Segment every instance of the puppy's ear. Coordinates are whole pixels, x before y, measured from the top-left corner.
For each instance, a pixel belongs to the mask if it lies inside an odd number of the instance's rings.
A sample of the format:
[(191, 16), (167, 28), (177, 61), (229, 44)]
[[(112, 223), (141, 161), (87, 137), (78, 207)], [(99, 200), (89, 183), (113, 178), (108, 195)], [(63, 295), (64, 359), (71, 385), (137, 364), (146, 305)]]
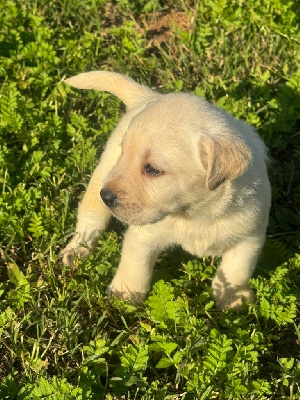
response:
[(206, 186), (210, 191), (214, 190), (222, 183), (227, 180), (231, 180), (242, 174), (248, 167), (252, 159), (252, 155), (250, 150), (240, 138), (236, 137), (221, 136), (203, 135), (200, 144), (200, 157), (202, 164), (207, 171), (206, 182)]
[(139, 84), (127, 76), (112, 72), (106, 71), (93, 71), (91, 72), (83, 73), (65, 80), (66, 83), (78, 89), (93, 89), (101, 91), (107, 91), (115, 95), (121, 99), (127, 107), (129, 109), (133, 108), (137, 105), (154, 97), (160, 96), (158, 94), (147, 87)]

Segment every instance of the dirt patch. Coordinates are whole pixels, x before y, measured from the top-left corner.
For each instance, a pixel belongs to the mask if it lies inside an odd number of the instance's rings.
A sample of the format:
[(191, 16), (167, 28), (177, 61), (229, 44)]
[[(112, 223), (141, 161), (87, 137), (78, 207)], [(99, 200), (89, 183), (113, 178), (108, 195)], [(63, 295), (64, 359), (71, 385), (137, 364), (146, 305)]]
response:
[(124, 17), (122, 15), (114, 4), (110, 3), (106, 3), (104, 9), (104, 14), (100, 16), (101, 20), (101, 24), (102, 23), (104, 28), (110, 28), (116, 26), (120, 26), (123, 22)]
[[(157, 46), (164, 42), (169, 44), (172, 40), (172, 32), (178, 27), (185, 31), (191, 32), (193, 29), (193, 25), (195, 17), (193, 14), (188, 14), (183, 11), (166, 9), (168, 10), (146, 14), (141, 14), (139, 18), (137, 19), (132, 16), (132, 20), (136, 25), (137, 31), (143, 35), (149, 42), (149, 46)], [(110, 3), (106, 3), (104, 14), (101, 16), (104, 28), (110, 28), (120, 26), (124, 23), (124, 17), (120, 12), (116, 6)]]
[(169, 43), (172, 39), (172, 31), (177, 27), (189, 32), (193, 29), (194, 16), (188, 14), (184, 12), (171, 10), (167, 12), (158, 12), (154, 14), (150, 14), (146, 19), (143, 26), (145, 33), (147, 39), (154, 45), (159, 45), (163, 42)]

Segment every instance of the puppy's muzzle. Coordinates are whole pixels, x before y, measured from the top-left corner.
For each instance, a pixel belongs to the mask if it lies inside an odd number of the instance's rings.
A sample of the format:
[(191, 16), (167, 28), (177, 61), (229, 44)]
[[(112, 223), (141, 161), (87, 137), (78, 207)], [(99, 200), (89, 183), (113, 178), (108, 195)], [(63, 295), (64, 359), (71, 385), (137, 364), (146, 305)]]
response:
[(101, 197), (105, 205), (111, 208), (116, 206), (117, 204), (117, 195), (113, 192), (111, 190), (107, 189), (103, 188), (105, 189), (101, 189), (100, 194)]

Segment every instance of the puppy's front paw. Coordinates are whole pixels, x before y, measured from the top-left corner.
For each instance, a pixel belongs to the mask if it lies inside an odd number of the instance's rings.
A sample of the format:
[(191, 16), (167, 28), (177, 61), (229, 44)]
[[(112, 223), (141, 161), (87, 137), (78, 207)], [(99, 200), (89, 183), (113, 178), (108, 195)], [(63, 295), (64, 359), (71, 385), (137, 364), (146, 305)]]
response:
[(115, 277), (111, 283), (109, 285), (106, 290), (106, 294), (108, 295), (112, 294), (116, 296), (117, 298), (126, 300), (130, 302), (132, 304), (138, 304), (142, 303), (145, 299), (147, 294), (147, 291), (143, 292), (136, 291), (135, 289), (130, 287), (130, 285), (117, 277)]
[(81, 258), (85, 258), (89, 256), (90, 251), (89, 249), (81, 245), (77, 244), (73, 244), (70, 242), (60, 253), (60, 255), (62, 259), (63, 264), (68, 265), (68, 266), (72, 265), (75, 256), (77, 256)]
[(252, 290), (248, 289), (232, 288), (228, 288), (223, 292), (214, 290), (214, 296), (216, 303), (217, 307), (221, 309), (229, 308), (233, 309), (238, 310), (242, 307), (243, 301), (253, 302), (254, 298), (254, 294)]

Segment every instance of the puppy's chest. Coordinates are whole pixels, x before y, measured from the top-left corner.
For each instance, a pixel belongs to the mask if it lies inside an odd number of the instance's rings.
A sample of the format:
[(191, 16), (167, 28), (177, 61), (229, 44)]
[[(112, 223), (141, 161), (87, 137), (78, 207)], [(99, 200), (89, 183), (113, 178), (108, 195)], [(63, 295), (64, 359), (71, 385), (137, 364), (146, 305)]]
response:
[(182, 248), (191, 253), (200, 257), (211, 255), (221, 255), (225, 251), (236, 243), (238, 236), (236, 233), (235, 229), (230, 228), (225, 224), (220, 223), (216, 224), (200, 222), (192, 222), (194, 223), (183, 224), (176, 232), (176, 242), (182, 246)]

